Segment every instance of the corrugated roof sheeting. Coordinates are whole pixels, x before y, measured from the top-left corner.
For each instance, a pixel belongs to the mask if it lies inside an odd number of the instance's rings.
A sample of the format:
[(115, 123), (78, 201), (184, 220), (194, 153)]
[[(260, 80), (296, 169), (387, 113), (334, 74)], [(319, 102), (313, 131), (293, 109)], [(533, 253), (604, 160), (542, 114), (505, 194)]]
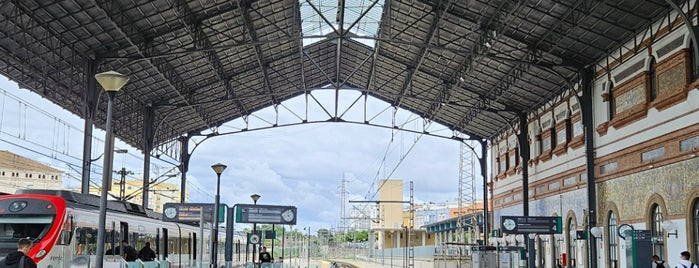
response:
[[(97, 71), (113, 69), (131, 75), (131, 82), (117, 95), (115, 125), (123, 126), (116, 133), (128, 143), (141, 148), (145, 107), (153, 105), (157, 122), (156, 144), (165, 143), (185, 133), (206, 130), (316, 88), (345, 82), (346, 87), (357, 87), (378, 98), (441, 123), (451, 129), (482, 137), (491, 137), (506, 128), (515, 115), (510, 109), (530, 111), (558, 94), (577, 78), (577, 67), (592, 64), (671, 10), (663, 1), (605, 1), (583, 0), (547, 1), (439, 1), (435, 0), (345, 1), (345, 20), (341, 22), (336, 2), (255, 0), (225, 1), (70, 0), (48, 3), (32, 0), (4, 2), (0, 7), (0, 72), (72, 112), (83, 116), (87, 76), (85, 72), (88, 59), (98, 58)], [(103, 125), (106, 107), (105, 97), (97, 104), (96, 125)], [(365, 12), (366, 16), (342, 36), (332, 30), (341, 24), (348, 27)], [(575, 64), (555, 69), (558, 75), (535, 64)], [(343, 39), (338, 57), (338, 37)], [(313, 7), (320, 9), (323, 16), (318, 15)], [(493, 110), (502, 110), (498, 116)]]

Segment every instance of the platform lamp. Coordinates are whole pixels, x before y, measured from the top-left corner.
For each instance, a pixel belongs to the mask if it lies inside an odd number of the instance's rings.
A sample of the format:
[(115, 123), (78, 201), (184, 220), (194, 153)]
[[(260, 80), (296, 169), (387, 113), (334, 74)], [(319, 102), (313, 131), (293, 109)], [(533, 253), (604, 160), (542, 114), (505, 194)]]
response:
[(100, 85), (104, 89), (108, 96), (106, 121), (105, 128), (105, 144), (103, 165), (101, 194), (98, 224), (97, 249), (96, 256), (96, 268), (102, 268), (104, 264), (105, 228), (106, 220), (107, 198), (108, 191), (111, 181), (113, 154), (114, 153), (113, 146), (112, 120), (113, 100), (116, 94), (129, 80), (129, 77), (114, 71), (100, 73), (95, 75), (95, 78)]
[[(262, 197), (258, 194), (253, 194), (250, 196), (254, 203), (255, 206), (257, 203), (257, 201)], [(257, 245), (254, 244), (253, 246), (252, 259), (253, 265), (255, 268), (255, 258)], [(256, 223), (253, 223), (253, 234), (257, 234), (256, 229)]]
[(213, 267), (218, 267), (217, 263), (218, 251), (218, 245), (219, 217), (220, 195), (220, 177), (223, 172), (227, 167), (225, 164), (218, 163), (211, 166), (217, 176), (217, 184), (215, 200), (214, 211), (214, 232), (212, 254), (211, 258), (211, 262)]

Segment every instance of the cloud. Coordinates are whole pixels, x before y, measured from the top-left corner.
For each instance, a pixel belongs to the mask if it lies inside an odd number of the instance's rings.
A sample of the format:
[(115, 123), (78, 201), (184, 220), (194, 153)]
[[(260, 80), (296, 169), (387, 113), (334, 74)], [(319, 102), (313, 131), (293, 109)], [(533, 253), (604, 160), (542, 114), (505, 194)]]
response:
[[(343, 177), (348, 200), (375, 200), (378, 180), (388, 178), (404, 180), (404, 196), (409, 196), (409, 182), (414, 181), (414, 199), (437, 202), (456, 198), (459, 174), (459, 143), (452, 140), (407, 132), (398, 132), (390, 127), (393, 121), (397, 124), (408, 122), (404, 127), (420, 130), (423, 125), (423, 120), (403, 110), (396, 111), (387, 104), (368, 98), (366, 119), (375, 124), (382, 124), (389, 128), (375, 127), (364, 124), (338, 123), (317, 123), (250, 131), (210, 138), (198, 145), (190, 144), (190, 149), (194, 149), (189, 166), (187, 191), (190, 195), (190, 202), (212, 202), (216, 189), (216, 176), (210, 166), (220, 162), (228, 166), (221, 178), (221, 202), (229, 205), (252, 202), (249, 195), (256, 193), (261, 195), (260, 204), (297, 206), (299, 212), (298, 225), (311, 226), (313, 230), (336, 227), (340, 223), (341, 189)], [(25, 150), (20, 154), (59, 166), (67, 161), (79, 170), (82, 153), (82, 132), (83, 120), (30, 92), (18, 89), (16, 84), (0, 81), (5, 90), (38, 107), (47, 113), (29, 112), (31, 121), (24, 121), (29, 128), (27, 139), (31, 138), (31, 142), (13, 146), (3, 142), (2, 148), (20, 151), (22, 146), (34, 148), (41, 153)], [(123, 166), (130, 170), (142, 172), (143, 158), (139, 151), (117, 140), (116, 148), (128, 148), (128, 155), (115, 155), (115, 168)], [(363, 121), (365, 117), (361, 106), (349, 106), (360, 94), (353, 92), (342, 92), (339, 112), (356, 121)], [(4, 122), (0, 130), (21, 134), (21, 124), (15, 120), (22, 118), (21, 105), (5, 106)], [(298, 123), (300, 118), (286, 110), (303, 110), (303, 96), (288, 101), (279, 107), (279, 122)], [(266, 126), (275, 122), (274, 108), (260, 110), (258, 116), (263, 119), (250, 117), (247, 127)], [(95, 130), (91, 158), (99, 157), (104, 150), (103, 131)], [(218, 131), (225, 132), (246, 127), (242, 119), (221, 126)], [(312, 93), (322, 103), (333, 103), (334, 91)], [(93, 163), (93, 181), (100, 181), (102, 158)], [(150, 170), (163, 172), (173, 166), (152, 157), (153, 162), (161, 167)], [(313, 118), (328, 118), (318, 105), (310, 108)], [(428, 129), (433, 133), (444, 127), (434, 124)], [(348, 216), (356, 204), (346, 204)], [(167, 181), (179, 185), (179, 177)], [(12, 135), (2, 134), (3, 140), (10, 139)], [(35, 142), (48, 149), (37, 149)], [(73, 181), (70, 185), (80, 185)]]

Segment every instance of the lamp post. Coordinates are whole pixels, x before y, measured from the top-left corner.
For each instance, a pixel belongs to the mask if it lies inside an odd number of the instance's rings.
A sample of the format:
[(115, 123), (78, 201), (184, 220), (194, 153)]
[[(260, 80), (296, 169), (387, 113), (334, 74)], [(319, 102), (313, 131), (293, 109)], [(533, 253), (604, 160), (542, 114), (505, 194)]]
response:
[(104, 255), (106, 214), (107, 204), (107, 194), (111, 181), (112, 162), (114, 153), (113, 146), (112, 120), (113, 100), (116, 93), (128, 82), (129, 78), (124, 75), (114, 71), (110, 71), (102, 73), (96, 74), (95, 78), (99, 84), (103, 87), (108, 97), (107, 114), (105, 128), (105, 143), (101, 193), (98, 223), (97, 251), (96, 254), (96, 268), (102, 268), (104, 264), (103, 259)]
[[(254, 203), (254, 205), (256, 205), (261, 196), (257, 194), (253, 194), (250, 196)], [(255, 262), (256, 248), (259, 246), (257, 245), (253, 245), (253, 252), (252, 257), (253, 267), (256, 267)], [(253, 234), (257, 234), (256, 229), (256, 223), (253, 223)], [(262, 242), (261, 240), (260, 243)]]
[(211, 166), (217, 176), (217, 184), (214, 209), (214, 233), (213, 231), (214, 236), (212, 240), (213, 244), (211, 255), (211, 261), (212, 267), (218, 267), (217, 263), (218, 249), (219, 214), (220, 198), (220, 179), (222, 172), (226, 169), (226, 165), (218, 163)]

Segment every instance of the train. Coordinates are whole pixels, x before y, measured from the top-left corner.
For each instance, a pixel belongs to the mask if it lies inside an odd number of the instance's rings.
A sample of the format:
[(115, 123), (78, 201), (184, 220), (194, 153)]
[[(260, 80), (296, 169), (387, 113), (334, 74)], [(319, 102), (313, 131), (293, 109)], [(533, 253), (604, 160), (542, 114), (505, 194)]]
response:
[[(32, 258), (39, 268), (95, 267), (100, 196), (85, 194), (62, 190), (19, 190), (15, 194), (0, 196), (0, 258), (4, 258), (9, 253), (17, 250), (17, 241), (21, 238), (29, 238), (35, 243), (28, 256)], [(155, 252), (161, 267), (186, 267), (195, 266), (198, 254), (203, 253), (202, 263), (208, 263), (211, 249), (209, 230), (205, 230), (202, 237), (199, 226), (193, 223), (164, 222), (160, 213), (145, 209), (139, 205), (126, 202), (109, 200), (107, 207), (105, 234), (105, 252), (120, 245), (120, 241), (125, 240), (135, 249), (140, 250), (148, 241)], [(220, 232), (217, 259), (222, 263), (224, 250), (225, 232)], [(203, 238), (203, 248), (198, 248), (200, 243)]]

